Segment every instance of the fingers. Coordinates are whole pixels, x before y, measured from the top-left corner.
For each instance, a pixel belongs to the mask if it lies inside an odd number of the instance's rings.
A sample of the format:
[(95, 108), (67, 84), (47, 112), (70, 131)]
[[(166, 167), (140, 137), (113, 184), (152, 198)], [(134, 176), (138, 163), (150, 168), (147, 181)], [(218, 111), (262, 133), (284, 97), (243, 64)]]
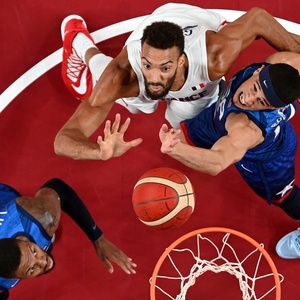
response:
[(180, 134), (181, 133), (181, 129), (177, 129), (171, 128), (170, 131), (171, 134), (176, 136)]
[(113, 256), (108, 259), (108, 258), (103, 261), (106, 267), (110, 273), (113, 273), (114, 269), (112, 264), (109, 262), (111, 261), (115, 262), (124, 272), (130, 275), (131, 274), (136, 274), (136, 270), (134, 269), (138, 266), (133, 262), (132, 263), (132, 259), (128, 257), (122, 252), (118, 252), (118, 254)]
[(108, 259), (106, 259), (103, 261), (105, 265), (109, 272), (109, 273), (113, 273), (114, 271), (114, 270), (113, 266)]
[(115, 120), (112, 126), (111, 131), (112, 133), (117, 132), (118, 132), (120, 124), (121, 118), (120, 114), (118, 112), (115, 117)]
[(161, 127), (160, 131), (165, 133), (169, 131), (168, 126), (165, 124), (164, 123)]
[(121, 125), (120, 133), (125, 133), (129, 126), (131, 121), (132, 120), (128, 117), (122, 126)]
[(111, 133), (111, 122), (112, 121), (108, 120), (105, 122), (104, 133), (104, 138), (108, 137)]
[(130, 275), (131, 274), (136, 274), (136, 270), (134, 268), (138, 266), (134, 263), (133, 263), (131, 258), (126, 257), (126, 259), (118, 262), (117, 260), (116, 262), (124, 271), (126, 273)]
[(135, 147), (139, 145), (143, 142), (143, 139), (142, 138), (138, 138), (133, 140), (129, 142), (127, 143), (129, 143), (131, 147)]
[[(123, 125), (122, 123), (121, 129), (120, 126), (121, 120), (121, 116), (118, 112), (115, 117), (114, 123), (113, 123), (111, 127), (111, 121), (109, 120), (106, 121), (105, 126), (104, 132), (107, 134), (111, 134), (116, 133), (118, 132), (122, 134), (125, 133), (128, 128), (130, 124), (131, 119), (128, 117), (125, 121)], [(120, 130), (119, 129), (120, 127)]]
[(128, 274), (136, 274), (136, 272), (134, 268), (135, 268), (138, 266), (134, 263), (133, 263), (131, 258), (128, 258), (128, 260), (126, 264), (125, 263), (125, 268), (122, 269)]
[(102, 136), (98, 136), (97, 140), (97, 144), (100, 145), (101, 145), (103, 141)]

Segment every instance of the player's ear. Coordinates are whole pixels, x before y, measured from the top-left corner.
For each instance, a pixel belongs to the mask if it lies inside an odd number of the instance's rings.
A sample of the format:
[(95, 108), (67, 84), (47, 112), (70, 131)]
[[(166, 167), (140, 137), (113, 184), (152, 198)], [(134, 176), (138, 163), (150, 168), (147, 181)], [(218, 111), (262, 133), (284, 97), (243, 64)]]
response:
[(258, 68), (258, 69), (253, 72), (255, 73), (259, 73), (265, 66), (266, 65), (262, 65), (262, 66)]
[(183, 54), (179, 57), (178, 62), (178, 66), (180, 67), (184, 66), (186, 58), (187, 57)]

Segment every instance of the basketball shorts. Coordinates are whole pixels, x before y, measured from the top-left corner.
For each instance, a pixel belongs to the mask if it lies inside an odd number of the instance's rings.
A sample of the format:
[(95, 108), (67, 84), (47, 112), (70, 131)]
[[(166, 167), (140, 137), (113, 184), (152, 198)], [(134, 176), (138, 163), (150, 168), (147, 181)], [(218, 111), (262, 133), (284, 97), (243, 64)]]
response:
[[(193, 118), (201, 112), (208, 106), (216, 102), (217, 98), (216, 96), (215, 99), (207, 101), (201, 99), (193, 101), (188, 102), (184, 102), (173, 100), (167, 101), (167, 106), (165, 114), (165, 118), (170, 124), (173, 128), (178, 129), (180, 126), (180, 122), (184, 121), (184, 120)], [(159, 101), (165, 101), (163, 100), (153, 100), (143, 99), (136, 97), (126, 98), (119, 99), (115, 102), (121, 105), (128, 109), (132, 113), (138, 113), (142, 112), (147, 114), (151, 114), (157, 109)]]
[(283, 135), (280, 143), (271, 149), (260, 153), (248, 151), (242, 160), (235, 164), (236, 168), (247, 183), (255, 193), (270, 203), (280, 203), (287, 197), (293, 188), (295, 177), (295, 158), (297, 147), (297, 137), (291, 124), (287, 123), (282, 129)]

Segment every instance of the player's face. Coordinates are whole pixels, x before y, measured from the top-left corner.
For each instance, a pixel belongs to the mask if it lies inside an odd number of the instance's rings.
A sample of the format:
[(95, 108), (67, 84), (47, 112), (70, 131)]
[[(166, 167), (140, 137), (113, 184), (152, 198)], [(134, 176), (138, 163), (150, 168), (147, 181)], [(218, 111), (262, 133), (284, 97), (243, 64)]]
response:
[(269, 102), (264, 94), (259, 81), (259, 75), (260, 69), (259, 69), (253, 73), (253, 74), (249, 79), (242, 83), (235, 93), (233, 97), (233, 104), (238, 107), (247, 110), (252, 110), (250, 111), (258, 110), (275, 109), (275, 107), (271, 106)]
[(19, 245), (20, 245), (21, 255), (21, 261), (16, 273), (16, 278), (21, 279), (27, 279), (36, 277), (49, 272), (54, 268), (54, 261), (52, 257), (39, 247), (35, 243), (22, 241)]
[(183, 64), (179, 51), (176, 47), (164, 50), (154, 48), (150, 46), (145, 42), (142, 47), (141, 56), (142, 73), (143, 73), (145, 84), (146, 95), (152, 99), (157, 100), (162, 98), (166, 96), (171, 89), (176, 77), (178, 66), (182, 66), (180, 65)]

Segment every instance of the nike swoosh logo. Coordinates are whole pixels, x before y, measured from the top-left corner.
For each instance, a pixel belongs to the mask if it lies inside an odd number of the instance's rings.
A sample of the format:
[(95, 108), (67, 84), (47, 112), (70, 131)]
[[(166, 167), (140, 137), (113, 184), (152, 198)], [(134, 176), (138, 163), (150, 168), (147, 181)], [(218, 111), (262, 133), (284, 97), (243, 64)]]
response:
[(77, 86), (73, 84), (71, 84), (73, 89), (78, 93), (78, 94), (83, 95), (87, 92), (87, 72), (88, 70), (86, 66), (85, 68), (81, 75), (80, 84), (81, 85)]
[(15, 286), (20, 280), (19, 278), (18, 281), (17, 279), (15, 283), (11, 285), (11, 288)]
[(252, 173), (254, 172), (249, 169), (246, 168), (246, 166), (245, 168), (243, 164), (241, 164), (241, 167), (245, 170), (251, 173)]
[(267, 89), (268, 87), (265, 79), (263, 82), (266, 87)]

